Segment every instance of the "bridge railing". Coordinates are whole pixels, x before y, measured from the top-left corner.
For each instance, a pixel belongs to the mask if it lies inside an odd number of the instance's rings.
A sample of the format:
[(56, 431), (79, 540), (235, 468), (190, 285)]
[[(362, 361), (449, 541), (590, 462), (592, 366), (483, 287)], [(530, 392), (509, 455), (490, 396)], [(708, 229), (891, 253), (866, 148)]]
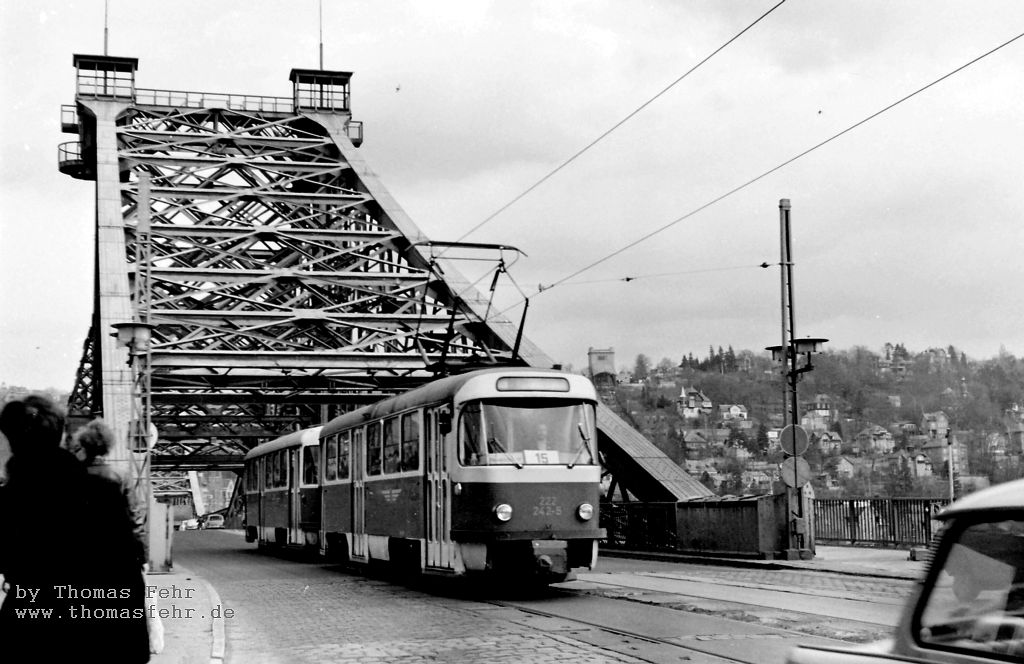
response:
[(927, 546), (931, 540), (936, 526), (934, 521), (939, 511), (949, 503), (948, 499), (890, 498), (870, 499), (814, 499), (814, 518), (815, 540), (820, 543), (865, 544), (892, 546)]
[(294, 112), (294, 100), (289, 97), (280, 97), (187, 91), (144, 89), (136, 89), (135, 102), (139, 105), (163, 106), (196, 108), (222, 108), (236, 110), (290, 114)]
[(618, 502), (601, 504), (600, 521), (608, 533), (604, 547), (642, 551), (674, 552), (678, 554), (769, 558), (784, 546), (779, 540), (779, 520), (784, 518), (784, 503), (775, 496), (759, 496), (725, 497), (714, 496), (674, 502)]
[(628, 503), (605, 503), (601, 505), (600, 517), (601, 525), (607, 530), (607, 539), (606, 543), (608, 547), (648, 551), (675, 551), (678, 543), (676, 513), (676, 502), (630, 502)]
[[(761, 495), (737, 497), (713, 497), (675, 502), (625, 502), (601, 503), (600, 522), (607, 532), (607, 539), (602, 546), (613, 549), (722, 556), (771, 557), (786, 547), (787, 510), (784, 496)], [(805, 511), (813, 511), (812, 525), (815, 543), (823, 544), (856, 544), (895, 547), (928, 546), (937, 528), (936, 516), (949, 501), (944, 499), (885, 498), (881, 499), (818, 499), (805, 503)]]

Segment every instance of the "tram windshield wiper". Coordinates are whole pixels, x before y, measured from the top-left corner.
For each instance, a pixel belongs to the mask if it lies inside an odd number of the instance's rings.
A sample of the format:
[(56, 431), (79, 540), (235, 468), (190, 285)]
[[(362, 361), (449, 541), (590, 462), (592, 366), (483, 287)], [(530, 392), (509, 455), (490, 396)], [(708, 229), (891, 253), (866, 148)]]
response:
[(523, 464), (517, 461), (513, 455), (504, 449), (504, 448), (496, 438), (492, 437), (488, 439), (488, 450), (493, 449), (498, 453), (502, 454), (510, 460), (518, 470), (523, 468)]
[(585, 431), (583, 423), (578, 423), (578, 429), (582, 442), (581, 446), (572, 462), (567, 465), (567, 468), (571, 469), (578, 463), (581, 453), (585, 450), (588, 454), (592, 461), (593, 459), (593, 454), (590, 445), (590, 441)]

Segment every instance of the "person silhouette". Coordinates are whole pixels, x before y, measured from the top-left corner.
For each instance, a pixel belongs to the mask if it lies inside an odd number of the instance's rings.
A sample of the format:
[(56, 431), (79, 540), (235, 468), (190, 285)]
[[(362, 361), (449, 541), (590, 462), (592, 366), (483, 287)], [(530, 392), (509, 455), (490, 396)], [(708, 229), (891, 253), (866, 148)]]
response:
[[(106, 663), (141, 663), (149, 661), (150, 650), (145, 615), (144, 550), (135, 537), (131, 511), (118, 482), (90, 472), (69, 450), (61, 447), (65, 424), (64, 415), (46, 396), (29, 395), (25, 399), (10, 401), (0, 411), (0, 430), (10, 443), (11, 457), (7, 463), (7, 481), (0, 491), (0, 569), (8, 591), (0, 609), (0, 627), (5, 652), (34, 653), (37, 661), (102, 661)], [(46, 610), (59, 619), (35, 620), (21, 618), (24, 609)], [(96, 619), (114, 610), (117, 619)], [(90, 588), (88, 597), (77, 593)], [(104, 592), (93, 594), (91, 590), (103, 588)]]
[(546, 450), (550, 449), (550, 444), (548, 436), (548, 426), (544, 423), (539, 423), (536, 429), (537, 436), (535, 441), (536, 449), (541, 450)]

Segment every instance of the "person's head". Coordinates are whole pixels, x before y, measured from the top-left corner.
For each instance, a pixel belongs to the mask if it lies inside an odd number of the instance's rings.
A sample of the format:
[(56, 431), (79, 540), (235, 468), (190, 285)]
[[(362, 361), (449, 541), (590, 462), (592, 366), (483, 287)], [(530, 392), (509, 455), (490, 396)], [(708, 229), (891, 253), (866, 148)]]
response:
[(12, 456), (29, 455), (42, 450), (59, 447), (64, 434), (64, 413), (49, 399), (41, 395), (30, 395), (24, 399), (8, 402), (0, 412), (0, 430), (8, 440)]
[(543, 423), (539, 423), (536, 429), (537, 441), (539, 446), (546, 446), (548, 442), (548, 426)]
[(82, 460), (87, 462), (97, 457), (105, 456), (114, 444), (114, 433), (102, 419), (95, 419), (90, 421), (76, 431), (72, 438), (71, 450)]

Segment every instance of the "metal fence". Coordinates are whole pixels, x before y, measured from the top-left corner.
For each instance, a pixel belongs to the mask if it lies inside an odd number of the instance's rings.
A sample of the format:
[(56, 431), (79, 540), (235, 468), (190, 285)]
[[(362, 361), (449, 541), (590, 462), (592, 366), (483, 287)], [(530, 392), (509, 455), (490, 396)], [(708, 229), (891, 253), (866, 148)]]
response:
[(770, 557), (780, 548), (778, 520), (779, 502), (773, 495), (736, 497), (712, 497), (676, 502), (630, 502), (602, 503), (600, 515), (601, 526), (608, 532), (605, 547), (642, 551), (721, 556)]
[(607, 530), (606, 546), (646, 551), (671, 551), (677, 548), (676, 502), (603, 503), (600, 508), (600, 525)]
[(814, 518), (815, 540), (820, 543), (867, 544), (894, 546), (927, 546), (931, 540), (935, 526), (934, 521), (939, 511), (949, 503), (948, 499), (880, 498), (876, 499), (814, 499)]
[[(655, 502), (601, 503), (600, 524), (607, 530), (606, 547), (642, 551), (668, 551), (722, 555), (762, 555), (784, 547), (785, 531), (766, 496), (745, 499), (672, 502)], [(880, 498), (876, 499), (814, 499), (812, 520), (816, 543), (901, 547), (928, 546), (937, 527), (936, 516), (949, 503), (948, 499)]]

